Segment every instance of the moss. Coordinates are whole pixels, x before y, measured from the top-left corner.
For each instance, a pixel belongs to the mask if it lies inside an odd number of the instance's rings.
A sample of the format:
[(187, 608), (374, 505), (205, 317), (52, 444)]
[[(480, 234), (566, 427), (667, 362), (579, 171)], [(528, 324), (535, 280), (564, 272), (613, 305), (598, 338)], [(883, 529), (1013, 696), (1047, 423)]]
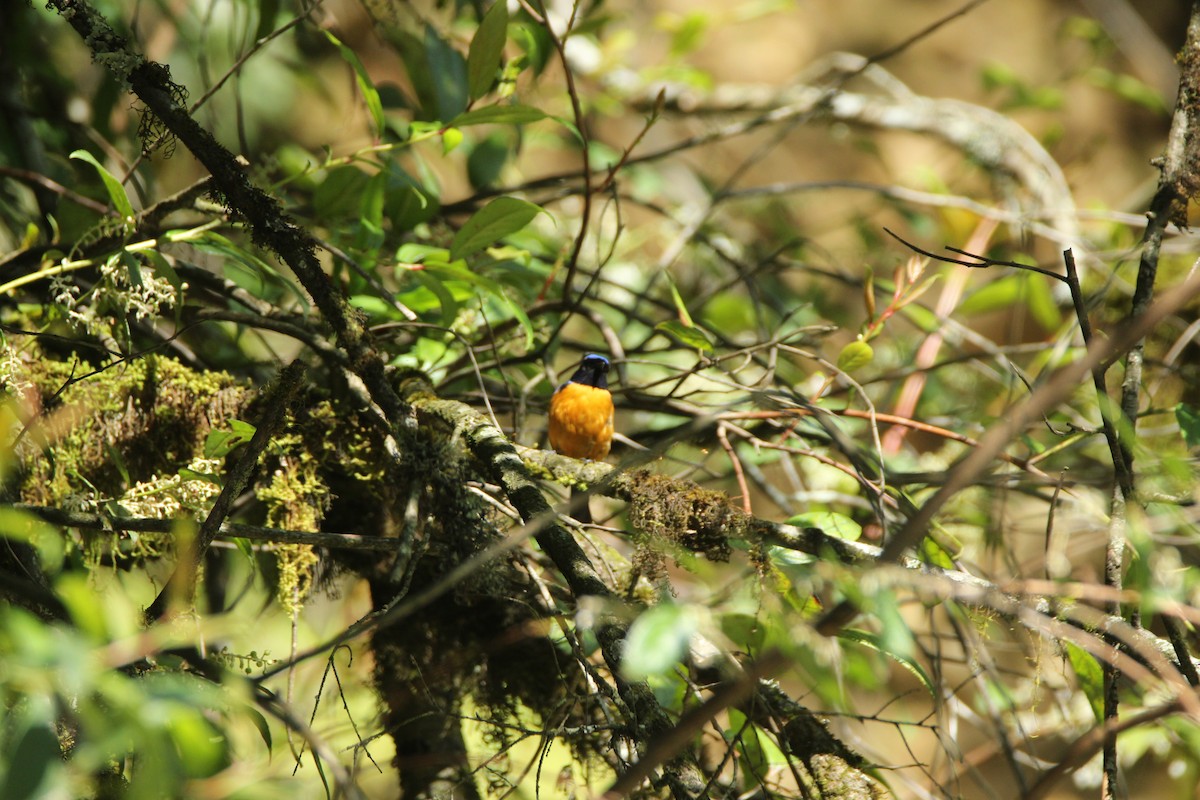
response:
[(20, 494), (24, 501), (49, 505), (77, 505), (71, 498), (105, 496), (118, 498), (129, 485), (174, 472), (202, 454), (208, 432), (238, 415), (248, 399), (248, 390), (224, 372), (197, 372), (167, 357), (148, 356), (104, 370), (71, 384), (86, 368), (77, 364), (40, 359), (29, 364), (28, 380), (35, 386), (43, 413), (26, 438), (18, 455), (21, 467)]
[[(327, 443), (341, 438), (327, 434), (316, 441), (305, 435), (305, 425), (297, 425), (294, 421), (287, 430), (273, 439), (268, 454), (270, 480), (256, 487), (256, 496), (266, 507), (266, 523), (272, 527), (307, 532), (319, 531), (332, 502), (332, 492), (321, 474)], [(276, 594), (279, 604), (295, 618), (314, 587), (320, 558), (314, 548), (305, 545), (281, 544), (273, 547), (278, 571)], [(328, 423), (332, 418), (326, 412), (317, 415)], [(313, 415), (305, 412), (304, 419), (310, 424), (314, 422)]]
[(622, 477), (619, 488), (628, 498), (628, 516), (631, 525), (654, 542), (662, 542), (681, 547), (688, 551), (702, 553), (712, 561), (728, 561), (731, 550), (728, 539), (738, 538), (749, 518), (722, 493), (705, 489), (694, 483), (666, 477), (646, 470), (639, 470)]

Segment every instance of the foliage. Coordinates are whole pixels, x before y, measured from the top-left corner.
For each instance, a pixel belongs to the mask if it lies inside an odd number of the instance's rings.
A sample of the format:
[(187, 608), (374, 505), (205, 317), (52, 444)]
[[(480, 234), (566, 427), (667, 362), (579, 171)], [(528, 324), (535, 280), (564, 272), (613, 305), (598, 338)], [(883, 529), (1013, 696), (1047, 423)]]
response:
[[(809, 13), (778, 1), (656, 12), (605, 3), (297, 4), (228, 0), (177, 5), (57, 0), (0, 11), (0, 68), (9, 130), (0, 131), (0, 379), (4, 391), (0, 571), (1, 797), (496, 796), (516, 794), (793, 797), (977, 796), (983, 787), (1040, 797), (1070, 774), (1080, 792), (1116, 776), (1178, 775), (1177, 790), (1200, 773), (1195, 637), (1200, 595), (1193, 559), (1198, 419), (1193, 258), (1179, 232), (1197, 165), (1167, 158), (1160, 193), (1129, 208), (1089, 210), (1067, 178), (1119, 160), (1130, 188), (1150, 178), (1102, 120), (1127, 117), (1162, 152), (1179, 129), (1150, 78), (1128, 74), (1103, 23), (1071, 17), (1049, 33), (1063, 61), (1050, 78), (1028, 74), (1020, 58), (979, 58), (974, 102), (899, 81), (952, 15), (878, 60), (825, 52), (789, 86), (739, 85), (730, 70), (776, 51), (751, 39)], [(620, 434), (613, 465), (575, 462), (544, 450), (544, 411), (556, 384), (589, 351), (610, 355)], [(584, 488), (602, 526), (573, 521), (563, 487)], [(743, 31), (735, 59), (710, 60), (729, 30)], [(1067, 114), (1082, 92), (1102, 109), (1092, 120)]]

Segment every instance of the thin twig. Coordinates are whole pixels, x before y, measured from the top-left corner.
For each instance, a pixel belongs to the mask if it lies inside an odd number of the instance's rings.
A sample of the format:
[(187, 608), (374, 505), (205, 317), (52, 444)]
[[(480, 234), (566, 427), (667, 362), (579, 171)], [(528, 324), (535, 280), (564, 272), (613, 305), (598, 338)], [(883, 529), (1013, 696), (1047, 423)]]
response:
[[(332, 532), (312, 533), (225, 521), (219, 528), (218, 539), (244, 539), (275, 544), (298, 544), (333, 549), (395, 551), (395, 540), (374, 536)], [(66, 527), (96, 530), (170, 533), (176, 529), (176, 520), (141, 517), (120, 517), (97, 513), (76, 512), (54, 507), (17, 503), (7, 507), (31, 514), (50, 523)]]

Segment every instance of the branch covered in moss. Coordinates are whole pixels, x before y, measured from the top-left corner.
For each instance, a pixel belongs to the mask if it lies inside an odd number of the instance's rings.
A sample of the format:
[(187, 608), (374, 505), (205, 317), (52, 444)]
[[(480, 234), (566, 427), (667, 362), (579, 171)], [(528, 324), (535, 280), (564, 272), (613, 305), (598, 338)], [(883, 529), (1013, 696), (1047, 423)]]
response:
[(274, 251), (294, 272), (336, 334), (337, 340), (349, 357), (350, 369), (363, 382), (368, 399), (380, 408), (391, 426), (404, 425), (406, 411), (385, 377), (383, 361), (360, 320), (337, 287), (325, 276), (315, 255), (316, 241), (283, 212), (278, 202), (250, 181), (238, 159), (207, 130), (193, 119), (183, 102), (187, 91), (172, 80), (169, 69), (136, 53), (95, 8), (83, 0), (49, 0), (48, 5), (68, 21), (89, 47), (95, 60), (129, 85), (146, 108), (141, 131), (155, 140), (143, 139), (143, 148), (149, 150), (175, 138), (182, 142), (213, 176), (213, 187), (234, 216), (247, 221), (255, 243)]
[(195, 541), (185, 556), (180, 558), (170, 579), (146, 611), (146, 619), (152, 620), (162, 615), (171, 599), (181, 599), (186, 605), (191, 603), (195, 587), (197, 571), (202, 563), (206, 552), (232, 508), (233, 503), (248, 483), (257, 463), (259, 457), (282, 424), (293, 399), (299, 391), (305, 368), (302, 362), (295, 361), (283, 370), (264, 403), (264, 413), (250, 441), (226, 477), (223, 487), (207, 517), (201, 524)]
[[(586, 472), (595, 491), (630, 503), (629, 518), (651, 526), (642, 531), (694, 552), (719, 559), (729, 550), (729, 540), (776, 546), (822, 558), (833, 558), (847, 565), (879, 569), (889, 565), (882, 548), (867, 543), (837, 538), (816, 527), (801, 527), (751, 516), (735, 506), (724, 493), (706, 489), (689, 480), (672, 478), (643, 470), (623, 472), (608, 464), (579, 462), (547, 451), (523, 448), (522, 455), (533, 467), (556, 479), (571, 471), (573, 465)], [(1064, 601), (1048, 598), (1045, 591), (1032, 597), (964, 571), (939, 567), (911, 556), (903, 556), (895, 563), (915, 586), (920, 577), (934, 578), (953, 588), (952, 596), (968, 605), (1012, 616), (1018, 607), (1036, 616), (1074, 618)], [(1142, 628), (1132, 628), (1118, 615), (1103, 615), (1098, 624), (1088, 610), (1086, 627), (1109, 632), (1121, 629), (1123, 641), (1149, 661), (1165, 655), (1176, 668), (1179, 664), (1172, 643)], [(1193, 659), (1193, 664), (1200, 666), (1200, 659)]]
[[(462, 403), (440, 399), (422, 379), (413, 376), (400, 384), (401, 396), (414, 410), (421, 426), (435, 426), (451, 438), (461, 438), (488, 476), (502, 487), (508, 499), (526, 522), (542, 518), (548, 521), (535, 535), (537, 543), (553, 562), (577, 599), (589, 596), (616, 599), (576, 540), (557, 520), (551, 507), (514, 446), (498, 428), (476, 410)], [(597, 621), (595, 631), (605, 661), (617, 682), (618, 692), (631, 713), (636, 739), (643, 745), (669, 731), (674, 724), (659, 704), (648, 684), (643, 681), (630, 682), (620, 679), (621, 654), (628, 630), (627, 622), (613, 613), (602, 613)], [(691, 797), (704, 786), (701, 776), (690, 758), (677, 756), (667, 764), (667, 780), (676, 797)]]

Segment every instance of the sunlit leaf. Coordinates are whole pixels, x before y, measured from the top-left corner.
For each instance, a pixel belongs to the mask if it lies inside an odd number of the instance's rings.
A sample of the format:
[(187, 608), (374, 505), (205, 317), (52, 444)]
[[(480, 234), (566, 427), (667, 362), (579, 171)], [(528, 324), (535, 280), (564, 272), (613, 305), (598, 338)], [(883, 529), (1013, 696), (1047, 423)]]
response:
[(711, 352), (713, 347), (706, 331), (698, 326), (694, 325), (688, 326), (677, 320), (668, 320), (656, 324), (655, 329), (671, 336), (687, 347), (703, 352)]
[(456, 149), (463, 141), (463, 135), (462, 131), (455, 127), (447, 127), (442, 132), (443, 155), (448, 155)]
[(94, 167), (102, 181), (111, 204), (123, 220), (131, 219), (135, 214), (131, 202), (120, 181), (107, 170), (90, 152), (81, 149), (71, 152), (69, 158), (83, 161)]
[(454, 261), (472, 254), (525, 227), (542, 211), (540, 207), (532, 203), (512, 197), (498, 197), (467, 220), (455, 235), (450, 250), (450, 260)]
[(1103, 684), (1103, 672), (1100, 665), (1095, 658), (1081, 648), (1069, 641), (1063, 641), (1069, 664), (1076, 677), (1077, 684), (1087, 699), (1093, 711), (1097, 723), (1102, 725), (1104, 721)]
[(1168, 111), (1168, 106), (1159, 92), (1155, 91), (1152, 87), (1131, 74), (1114, 72), (1098, 66), (1088, 70), (1086, 76), (1094, 85), (1109, 90), (1121, 98), (1157, 113), (1164, 114)]
[(653, 607), (641, 614), (630, 627), (623, 652), (621, 668), (623, 675), (630, 680), (639, 680), (671, 670), (685, 655), (698, 623), (694, 610), (687, 606), (666, 602)]
[(502, 124), (517, 125), (533, 123), (549, 118), (547, 114), (534, 107), (517, 104), (495, 105), (473, 109), (457, 116), (448, 124), (458, 127), (487, 124)]
[(871, 363), (875, 354), (870, 345), (863, 341), (857, 340), (844, 345), (838, 357), (837, 364), (838, 368), (844, 372), (851, 373)]
[(673, 302), (677, 312), (680, 322), (685, 326), (691, 327), (695, 324), (686, 305), (673, 280), (668, 279), (668, 283), (671, 293)]
[[(37, 550), (40, 568), (50, 573), (56, 573), (62, 564), (66, 546), (62, 534), (58, 528), (28, 513), (9, 506), (0, 506), (0, 538), (6, 538), (25, 543)], [(0, 547), (12, 546), (0, 543)]]
[(359, 90), (363, 97), (371, 117), (376, 135), (381, 134), (385, 127), (383, 108), (379, 93), (366, 69), (357, 55), (352, 49), (345, 45), (326, 28), (324, 32), (329, 41), (334, 44), (345, 61), (350, 65), (354, 72)]
[(179, 703), (173, 703), (166, 724), (166, 729), (180, 756), (180, 761), (186, 775), (191, 778), (208, 777), (226, 765), (228, 755), (225, 740), (211, 723), (206, 720), (199, 710)]
[(791, 517), (787, 520), (787, 524), (799, 527), (817, 527), (830, 536), (849, 541), (858, 541), (862, 534), (862, 527), (852, 519), (840, 513), (829, 511), (813, 511), (799, 514)]
[(957, 311), (963, 314), (974, 314), (990, 312), (1008, 308), (1020, 301), (1022, 289), (1020, 277), (1016, 275), (1006, 275), (985, 285), (972, 293), (959, 304)]
[(204, 447), (204, 454), (206, 458), (223, 458), (236, 447), (251, 440), (256, 429), (253, 425), (237, 419), (229, 420), (230, 430), (211, 430), (206, 437)]

